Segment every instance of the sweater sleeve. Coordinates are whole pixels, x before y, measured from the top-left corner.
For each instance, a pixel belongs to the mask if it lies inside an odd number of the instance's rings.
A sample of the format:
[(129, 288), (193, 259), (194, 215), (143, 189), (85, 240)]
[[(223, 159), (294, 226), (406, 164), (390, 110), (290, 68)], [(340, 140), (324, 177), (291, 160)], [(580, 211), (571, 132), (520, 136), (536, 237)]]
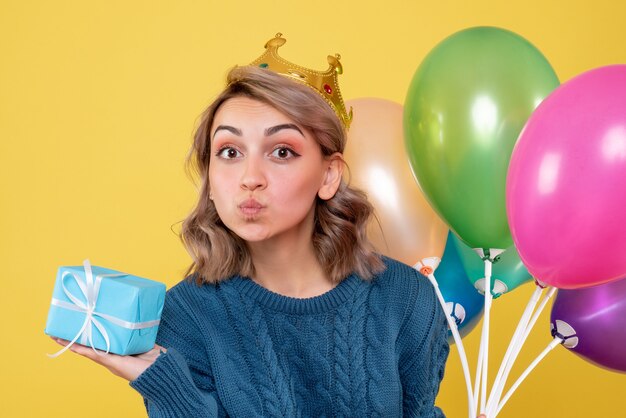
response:
[(180, 292), (173, 293), (174, 288), (167, 293), (156, 343), (166, 348), (167, 352), (161, 354), (154, 363), (137, 378), (129, 384), (142, 395), (149, 417), (154, 418), (192, 417), (212, 417), (225, 416), (225, 412), (218, 399), (213, 376), (210, 369), (208, 355), (201, 333), (190, 312), (190, 308), (182, 299)]
[(447, 325), (444, 312), (439, 303), (434, 290), (428, 280), (420, 275), (417, 281), (417, 286), (412, 293), (414, 297), (410, 302), (409, 311), (399, 338), (400, 350), (400, 360), (399, 369), (403, 390), (403, 406), (404, 416), (410, 417), (431, 418), (445, 417), (444, 413), (434, 405), (444, 373), (445, 364), (449, 353), (449, 345), (447, 339)]

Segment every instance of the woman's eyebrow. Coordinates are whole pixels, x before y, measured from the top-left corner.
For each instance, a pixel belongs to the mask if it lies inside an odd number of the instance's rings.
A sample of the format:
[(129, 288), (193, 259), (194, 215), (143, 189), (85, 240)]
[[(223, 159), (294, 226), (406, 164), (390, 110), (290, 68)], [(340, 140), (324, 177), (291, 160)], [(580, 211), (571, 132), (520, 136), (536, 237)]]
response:
[(230, 132), (235, 135), (240, 136), (242, 135), (242, 131), (234, 127), (226, 125), (219, 125), (215, 130), (213, 134), (214, 137), (219, 130), (225, 130)]
[(276, 133), (281, 130), (288, 129), (292, 129), (298, 131), (303, 137), (304, 135), (301, 129), (297, 126), (294, 124), (288, 123), (286, 124), (282, 124), (271, 127), (266, 129), (265, 132), (265, 136), (270, 136)]

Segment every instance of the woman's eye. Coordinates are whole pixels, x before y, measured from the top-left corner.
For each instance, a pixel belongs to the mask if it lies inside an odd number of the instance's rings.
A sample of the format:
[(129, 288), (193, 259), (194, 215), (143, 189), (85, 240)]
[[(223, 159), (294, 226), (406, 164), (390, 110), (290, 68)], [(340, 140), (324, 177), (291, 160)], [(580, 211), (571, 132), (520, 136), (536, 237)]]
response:
[(271, 155), (271, 156), (281, 160), (284, 160), (299, 156), (296, 152), (291, 149), (287, 147), (279, 147), (275, 149), (274, 149)]
[(241, 156), (242, 155), (237, 149), (230, 147), (227, 147), (220, 149), (217, 154), (217, 156), (226, 159), (233, 159)]

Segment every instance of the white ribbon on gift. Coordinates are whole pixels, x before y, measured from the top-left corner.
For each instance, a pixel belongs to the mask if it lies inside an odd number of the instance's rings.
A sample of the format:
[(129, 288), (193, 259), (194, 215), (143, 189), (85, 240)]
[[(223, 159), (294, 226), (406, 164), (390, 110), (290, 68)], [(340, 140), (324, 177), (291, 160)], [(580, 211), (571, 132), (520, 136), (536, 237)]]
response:
[[(52, 358), (59, 356), (67, 350), (80, 339), (80, 344), (85, 345), (89, 344), (98, 355), (102, 354), (95, 347), (93, 341), (93, 327), (95, 326), (106, 342), (106, 354), (110, 349), (110, 340), (107, 332), (105, 328), (95, 316), (105, 319), (115, 325), (128, 329), (134, 330), (148, 328), (158, 325), (161, 320), (154, 320), (142, 322), (131, 322), (123, 320), (114, 316), (95, 311), (95, 308), (99, 293), (101, 283), (104, 278), (127, 276), (127, 274), (107, 274), (97, 275), (94, 280), (91, 265), (89, 260), (84, 260), (83, 264), (85, 272), (85, 280), (71, 271), (65, 271), (61, 278), (61, 283), (64, 293), (72, 303), (54, 298), (52, 299), (51, 304), (65, 309), (86, 313), (85, 319), (80, 329), (74, 338), (61, 350), (53, 354), (47, 354)], [(65, 285), (65, 281), (67, 277), (73, 277), (86, 300), (86, 303), (81, 300), (68, 291)]]

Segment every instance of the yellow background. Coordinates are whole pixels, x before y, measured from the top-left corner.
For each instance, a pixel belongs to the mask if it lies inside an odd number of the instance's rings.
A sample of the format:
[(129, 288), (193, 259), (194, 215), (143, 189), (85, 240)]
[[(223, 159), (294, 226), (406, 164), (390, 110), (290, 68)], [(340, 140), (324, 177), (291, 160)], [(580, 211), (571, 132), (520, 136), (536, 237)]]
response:
[[(45, 1), (1, 0), (0, 5), (0, 263), (2, 269), (0, 299), (0, 416), (12, 417), (132, 417), (144, 415), (141, 399), (127, 384), (96, 365), (68, 353), (53, 361), (44, 355), (58, 348), (43, 332), (57, 266), (78, 263), (88, 257), (95, 263), (174, 285), (190, 260), (174, 232), (194, 201), (196, 191), (182, 169), (196, 118), (222, 86), (227, 67), (246, 63), (260, 55), (264, 42), (280, 30), (288, 40), (283, 55), (306, 66), (325, 68), (325, 54), (341, 52), (345, 73), (341, 81), (345, 99), (370, 96), (402, 102), (413, 73), (427, 52), (448, 35), (470, 26), (493, 25), (512, 30), (529, 40), (545, 54), (563, 82), (590, 68), (626, 61), (626, 5), (617, 1), (446, 1), (318, 1), (312, 2), (250, 1)], [(526, 381), (504, 409), (503, 417), (554, 416), (571, 417), (624, 416), (626, 376), (602, 370), (557, 347)], [(532, 288), (527, 285), (495, 301), (492, 326), (491, 378)], [(466, 417), (465, 391), (457, 353), (453, 349), (438, 403), (450, 417)], [(521, 356), (513, 375), (517, 375), (549, 341), (547, 309)], [(477, 353), (478, 331), (465, 339), (472, 366)]]

